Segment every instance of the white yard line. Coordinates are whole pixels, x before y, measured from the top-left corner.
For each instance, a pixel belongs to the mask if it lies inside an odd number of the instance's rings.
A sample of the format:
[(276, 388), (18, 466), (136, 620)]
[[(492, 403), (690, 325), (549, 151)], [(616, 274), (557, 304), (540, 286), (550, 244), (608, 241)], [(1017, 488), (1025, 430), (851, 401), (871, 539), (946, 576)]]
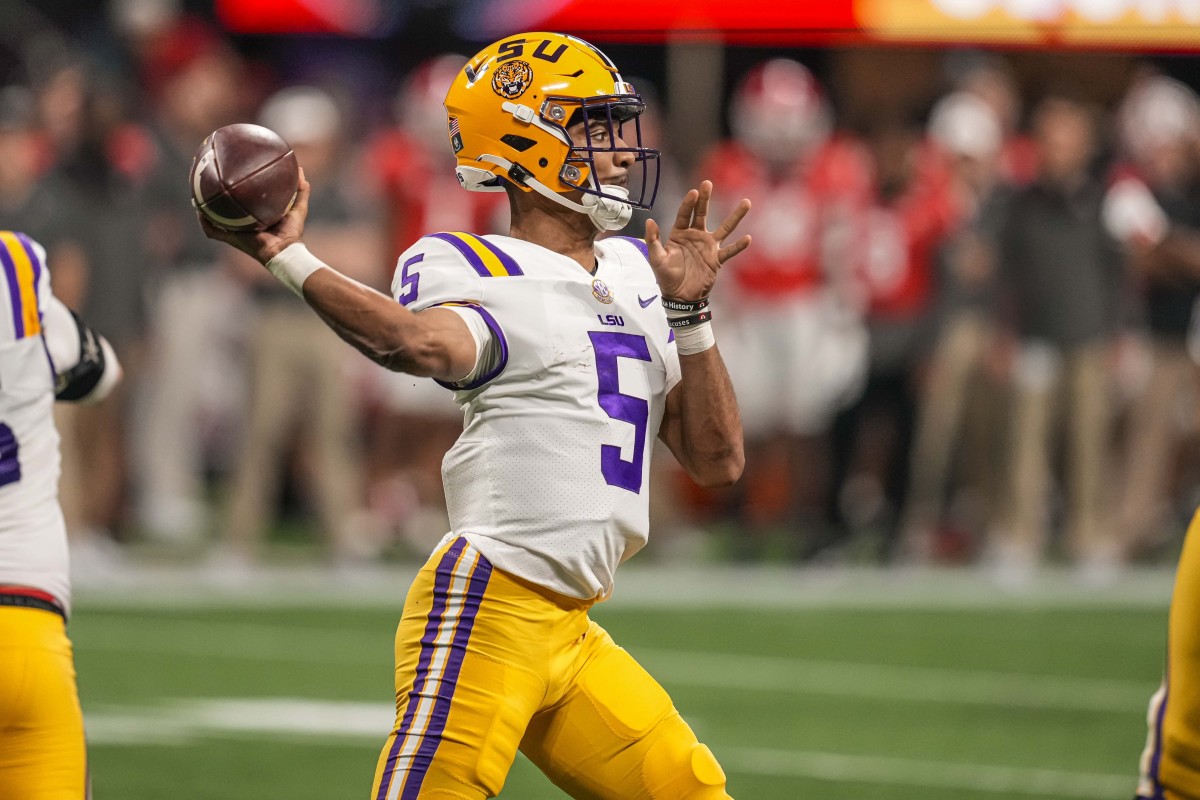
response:
[[(181, 701), (164, 707), (140, 709), (114, 707), (90, 709), (86, 713), (89, 741), (97, 745), (118, 746), (134, 744), (181, 745), (203, 737), (304, 738), (307, 744), (345, 744), (349, 739), (382, 743), (393, 722), (394, 710), (389, 704), (319, 701), (284, 698)], [(984, 765), (793, 750), (719, 746), (714, 748), (727, 772), (734, 776), (749, 775), (875, 785), (967, 790), (1010, 797), (1014, 794), (1087, 800), (1122, 800), (1132, 795), (1134, 779), (1131, 775), (1087, 773), (998, 765)]]
[(1136, 779), (1132, 772), (1128, 775), (1070, 772), (1044, 769), (925, 761), (900, 758), (752, 748), (721, 748), (719, 757), (728, 772), (824, 780), (834, 782), (965, 790), (990, 793), (1010, 797), (1015, 794), (1059, 798), (1079, 798), (1083, 800), (1126, 799), (1133, 795)]
[[(892, 701), (1130, 714), (1142, 714), (1155, 685), (1136, 681), (820, 660), (789, 657), (631, 647), (631, 652), (647, 669), (666, 685), (717, 688), (727, 691), (760, 692), (866, 698)], [(385, 662), (392, 657), (391, 637), (379, 632), (221, 621), (114, 617), (105, 621), (103, 637), (80, 637), (78, 651), (165, 653), (205, 659), (260, 662), (365, 665)]]
[[(1175, 574), (1171, 567), (1130, 570), (1103, 585), (1091, 583), (1070, 569), (1047, 567), (1019, 586), (997, 580), (995, 574), (980, 568), (940, 569), (924, 568), (679, 566), (668, 567), (634, 561), (619, 572), (614, 597), (605, 605), (617, 608), (745, 608), (766, 609), (828, 608), (879, 610), (943, 609), (1166, 608)], [(391, 565), (342, 571), (318, 565), (269, 566), (233, 576), (191, 566), (161, 566), (134, 563), (104, 576), (76, 575), (76, 611), (83, 615), (91, 604), (118, 607), (192, 608), (344, 606), (400, 609), (417, 566)]]
[(1129, 714), (1143, 712), (1156, 686), (1136, 681), (1056, 676), (802, 659), (781, 657), (650, 649), (634, 649), (633, 653), (654, 676), (666, 684), (732, 689), (758, 690), (949, 704), (1106, 712)]

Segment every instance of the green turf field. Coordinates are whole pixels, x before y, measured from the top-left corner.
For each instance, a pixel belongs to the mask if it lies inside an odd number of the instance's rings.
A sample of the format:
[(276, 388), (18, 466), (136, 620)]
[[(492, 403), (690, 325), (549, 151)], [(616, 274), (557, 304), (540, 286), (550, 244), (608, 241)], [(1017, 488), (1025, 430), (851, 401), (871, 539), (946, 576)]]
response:
[[(594, 617), (655, 674), (727, 769), (731, 794), (739, 800), (862, 800), (1129, 799), (1145, 732), (1145, 706), (1160, 673), (1165, 626), (1165, 602), (988, 603), (988, 587), (979, 587), (979, 603), (888, 603), (886, 590), (855, 605), (765, 602), (755, 607), (753, 595), (676, 608), (637, 603), (599, 607)], [(266, 603), (225, 597), (216, 602), (113, 601), (82, 597), (71, 626), (90, 738), (95, 795), (99, 800), (287, 798), (291, 800), (366, 799), (380, 745), (391, 722), (391, 638), (398, 612), (387, 603), (341, 598), (336, 604)], [(526, 800), (564, 796), (519, 757), (501, 797)]]

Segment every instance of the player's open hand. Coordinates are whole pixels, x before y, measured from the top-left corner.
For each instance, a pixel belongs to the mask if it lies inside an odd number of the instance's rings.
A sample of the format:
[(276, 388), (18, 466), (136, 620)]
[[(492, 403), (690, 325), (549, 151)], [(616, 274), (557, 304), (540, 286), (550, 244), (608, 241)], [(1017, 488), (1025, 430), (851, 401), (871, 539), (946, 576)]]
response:
[(749, 199), (742, 199), (716, 230), (711, 232), (707, 231), (707, 217), (714, 185), (705, 179), (698, 189), (691, 189), (682, 201), (673, 227), (666, 242), (661, 241), (658, 224), (651, 220), (647, 220), (645, 237), (651, 264), (664, 297), (680, 300), (693, 301), (708, 296), (722, 265), (750, 245), (751, 237), (745, 234), (730, 245), (724, 245), (751, 207)]
[(196, 211), (201, 226), (208, 238), (226, 243), (249, 255), (264, 264), (289, 245), (301, 239), (307, 214), (311, 187), (300, 169), (296, 198), (291, 208), (277, 224), (263, 231), (246, 230), (242, 231), (232, 231), (216, 226), (201, 212)]

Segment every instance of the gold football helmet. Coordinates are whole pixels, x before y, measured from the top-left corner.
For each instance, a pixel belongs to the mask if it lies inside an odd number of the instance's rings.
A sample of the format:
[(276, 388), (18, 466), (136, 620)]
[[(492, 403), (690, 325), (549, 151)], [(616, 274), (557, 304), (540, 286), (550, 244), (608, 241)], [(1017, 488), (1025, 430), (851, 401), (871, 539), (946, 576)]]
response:
[[(525, 191), (535, 191), (567, 207), (588, 215), (599, 230), (616, 230), (628, 223), (633, 207), (651, 209), (657, 191), (659, 151), (643, 146), (639, 116), (646, 106), (632, 86), (624, 81), (613, 62), (594, 46), (573, 36), (537, 32), (516, 35), (496, 42), (475, 55), (456, 76), (445, 98), (449, 139), (457, 159), (456, 171), (461, 186), (472, 191), (501, 191), (506, 181)], [(626, 187), (598, 185), (594, 157), (602, 152), (631, 152), (642, 170), (641, 194), (634, 200)], [(607, 136), (594, 138), (587, 125), (585, 142), (572, 143), (566, 129), (584, 118), (608, 125)], [(627, 123), (632, 123), (630, 143), (625, 143)]]

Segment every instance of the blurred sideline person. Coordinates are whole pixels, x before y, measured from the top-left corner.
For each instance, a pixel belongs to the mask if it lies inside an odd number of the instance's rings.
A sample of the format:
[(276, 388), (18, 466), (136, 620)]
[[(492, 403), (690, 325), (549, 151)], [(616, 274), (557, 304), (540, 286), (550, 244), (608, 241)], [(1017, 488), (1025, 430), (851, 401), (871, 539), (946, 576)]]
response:
[(1111, 232), (1124, 243), (1132, 258), (1140, 283), (1151, 361), (1149, 375), (1131, 405), (1117, 518), (1121, 550), (1125, 561), (1156, 551), (1178, 534), (1177, 521), (1168, 513), (1176, 462), (1186, 429), (1194, 431), (1200, 372), (1188, 347), (1189, 331), (1194, 324), (1196, 302), (1200, 299), (1200, 176), (1197, 147), (1200, 142), (1200, 103), (1192, 91), (1177, 81), (1151, 74), (1133, 84), (1117, 113), (1118, 133), (1129, 162), (1111, 186), (1105, 204), (1105, 218)]
[[(245, 567), (258, 560), (295, 441), (303, 442), (308, 467), (304, 480), (335, 564), (351, 564), (374, 556), (378, 546), (362, 526), (363, 489), (358, 439), (361, 408), (347, 362), (351, 353), (295, 295), (251, 262), (245, 268), (253, 313), (248, 381), (250, 406), (237, 463), (231, 474), (221, 541), (214, 560), (223, 568)], [(310, 196), (306, 240), (323, 251), (339, 253), (339, 263), (352, 275), (363, 278), (380, 259), (381, 239), (376, 224), (355, 209), (341, 190), (346, 174), (337, 169), (343, 154), (343, 119), (336, 101), (328, 92), (312, 86), (295, 86), (276, 93), (263, 105), (258, 122), (283, 136), (319, 188)]]
[[(1142, 172), (1121, 190), (1120, 181), (1111, 192), (1106, 216), (1116, 233), (1127, 241), (1148, 284), (1148, 312), (1155, 338), (1155, 370), (1146, 391), (1163, 391), (1167, 396), (1152, 401), (1165, 407), (1158, 416), (1168, 416), (1138, 433), (1150, 440), (1133, 444), (1130, 457), (1131, 467), (1159, 446), (1170, 447), (1170, 414), (1188, 382), (1194, 415), (1196, 365), (1179, 357), (1178, 321), (1169, 312), (1183, 313), (1183, 301), (1200, 293), (1200, 222), (1197, 218), (1196, 136), (1200, 135), (1195, 97), (1182, 86), (1155, 75), (1134, 86), (1122, 109), (1125, 134)], [(1200, 514), (1197, 510), (1188, 529), (1178, 564), (1169, 615), (1166, 659), (1162, 684), (1151, 700), (1147, 714), (1148, 734), (1140, 765), (1137, 800), (1194, 800), (1200, 796), (1200, 693), (1195, 685), (1200, 676), (1200, 631), (1196, 617), (1200, 610)], [(1127, 530), (1124, 545), (1132, 555), (1162, 535), (1149, 525), (1158, 518), (1154, 504), (1148, 503), (1139, 517), (1137, 504), (1123, 508), (1126, 524), (1142, 523)], [(1132, 417), (1145, 425), (1146, 406), (1139, 400)], [(1131, 486), (1125, 497), (1128, 504), (1143, 490), (1147, 501), (1152, 495), (1147, 487), (1136, 492)], [(1165, 477), (1166, 465), (1142, 465)], [(1164, 380), (1164, 375), (1175, 375), (1175, 381)], [(1160, 306), (1155, 326), (1155, 302)]]
[(102, 399), (120, 379), (120, 366), (108, 342), (90, 330), (52, 294), (45, 249), (22, 233), (0, 230), (0, 410), (0, 697), (0, 800), (75, 800), (89, 796), (84, 729), (76, 682), (72, 650), (65, 628), (71, 602), (66, 529), (57, 494), (60, 467), (59, 438), (52, 418), (55, 399), (84, 402)]
[(850, 223), (865, 200), (869, 171), (865, 155), (852, 140), (831, 134), (831, 112), (817, 82), (806, 67), (789, 59), (775, 59), (753, 68), (739, 84), (729, 113), (733, 138), (718, 144), (704, 159), (698, 174), (709, 176), (734, 197), (752, 197), (760, 210), (746, 222), (756, 244), (719, 289), (726, 314), (717, 323), (744, 418), (749, 456), (738, 499), (740, 523), (749, 535), (735, 539), (736, 556), (754, 556), (770, 532), (785, 529), (796, 552), (805, 547), (793, 537), (810, 534), (805, 523), (820, 509), (828, 429), (836, 413), (856, 398), (866, 373), (867, 335), (849, 290)]
[(237, 89), (244, 87), (238, 55), (206, 24), (185, 19), (156, 37), (148, 47), (145, 69), (154, 118), (151, 130), (155, 161), (146, 178), (146, 215), (143, 221), (143, 246), (154, 272), (148, 291), (149, 319), (147, 364), (142, 379), (138, 426), (132, 446), (137, 467), (139, 520), (148, 537), (170, 543), (193, 542), (203, 534), (207, 522), (202, 487), (207, 437), (221, 383), (213, 378), (230, 362), (229, 351), (240, 301), (239, 286), (219, 269), (218, 249), (197, 230), (188, 193), (179, 191), (179, 175), (187, 174), (196, 145), (213, 130), (236, 119), (241, 99)]
[[(926, 378), (919, 393), (917, 426), (910, 461), (910, 479), (901, 531), (903, 558), (918, 562), (939, 558), (960, 559), (967, 557), (965, 541), (956, 541), (946, 513), (947, 495), (962, 487), (952, 486), (956, 461), (963, 464), (965, 476), (986, 485), (973, 487), (978, 503), (985, 505), (992, 495), (990, 473), (998, 448), (976, 434), (1001, 432), (994, 423), (982, 432), (970, 417), (994, 408), (995, 385), (982, 392), (986, 366), (994, 340), (997, 229), (1008, 188), (999, 182), (999, 157), (1002, 140), (1001, 124), (990, 106), (968, 92), (953, 92), (937, 102), (928, 123), (928, 136), (936, 157), (946, 160), (951, 192), (961, 207), (962, 218), (936, 250), (935, 333)], [(959, 523), (981, 527), (988, 517), (986, 508), (958, 509)]]
[(51, 145), (53, 161), (42, 181), (65, 187), (74, 201), (53, 214), (53, 227), (66, 229), (82, 243), (86, 259), (74, 278), (63, 253), (31, 230), (29, 235), (45, 244), (55, 268), (55, 295), (88, 319), (122, 353), (123, 381), (106, 402), (91, 405), (59, 404), (55, 410), (63, 463), (58, 492), (67, 526), (75, 572), (102, 579), (123, 565), (123, 555), (115, 543), (129, 519), (129, 465), (126, 443), (129, 435), (130, 387), (136, 385), (145, 332), (145, 295), (147, 260), (140, 248), (144, 205), (140, 186), (149, 163), (149, 136), (131, 117), (133, 101), (128, 86), (92, 62), (67, 58), (37, 82), (40, 125)]
[(852, 235), (856, 279), (863, 298), (869, 336), (868, 376), (859, 398), (836, 416), (833, 426), (832, 490), (828, 493), (828, 513), (836, 543), (866, 545), (867, 557), (885, 561), (895, 554), (900, 514), (909, 482), (908, 473), (916, 416), (916, 369), (925, 352), (933, 306), (935, 253), (960, 214), (959, 203), (950, 191), (946, 168), (923, 140), (921, 128), (906, 119), (878, 119), (867, 140), (872, 157), (870, 202), (856, 217)]
[(709, 486), (732, 484), (743, 470), (741, 430), (733, 391), (710, 329), (708, 295), (723, 263), (750, 245), (748, 236), (722, 247), (750, 206), (744, 199), (713, 233), (706, 230), (712, 183), (688, 192), (666, 241), (654, 221), (646, 224), (646, 240), (596, 235), (625, 226), (634, 206), (652, 203), (653, 180), (637, 198), (627, 194), (630, 169), (653, 169), (658, 153), (642, 146), (637, 117), (643, 104), (606, 56), (584, 41), (559, 34), (531, 33), (505, 39), (481, 51), (457, 74), (447, 96), (448, 138), (458, 157), (457, 175), (468, 190), (507, 191), (513, 215), (510, 236), (433, 233), (402, 254), (389, 298), (338, 274), (299, 244), (310, 190), (303, 180), (297, 206), (278, 226), (262, 234), (222, 232), (201, 219), (205, 232), (254, 255), (309, 303), (336, 332), (381, 365), (447, 383), (466, 412), (466, 428), (443, 463), (452, 528), (413, 583), (396, 637), (396, 727), (380, 755), (372, 800), (419, 797), (469, 800), (499, 795), (518, 747), (566, 793), (579, 798), (710, 800), (727, 798), (724, 771), (679, 715), (663, 688), (587, 614), (590, 606), (612, 594), (615, 567), (646, 544), (649, 448), (658, 434), (695, 481)]
[(1089, 172), (1097, 143), (1093, 110), (1069, 94), (1049, 94), (1035, 109), (1033, 126), (1041, 161), (1039, 180), (1015, 192), (1005, 211), (999, 234), (1000, 303), (1016, 355), (1013, 370), (1014, 392), (1006, 498), (986, 554), (1002, 580), (1019, 583), (1028, 579), (1041, 559), (1047, 538), (1052, 443), (1065, 439), (1065, 524), (1062, 553), (1097, 581), (1110, 575), (1119, 557), (1106, 499), (1111, 426), (1109, 358), (1117, 329), (1125, 274), (1125, 258), (1102, 222), (1103, 187)]

